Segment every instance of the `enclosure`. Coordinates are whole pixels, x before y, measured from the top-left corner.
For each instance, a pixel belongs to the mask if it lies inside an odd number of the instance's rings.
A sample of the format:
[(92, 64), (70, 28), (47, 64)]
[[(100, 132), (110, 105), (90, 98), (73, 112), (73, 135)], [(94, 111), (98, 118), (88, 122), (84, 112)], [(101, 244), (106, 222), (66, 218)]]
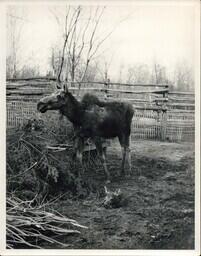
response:
[[(32, 222), (33, 230), (44, 237), (36, 242), (34, 235), (28, 244), (23, 242), (26, 237), (28, 229), (25, 222), (21, 227), (25, 235), (19, 233), (20, 239), (15, 238), (17, 242), (12, 241), (14, 230), (8, 228), (8, 246), (16, 248), (38, 248), (115, 249), (194, 249), (194, 243), (194, 95), (190, 93), (181, 93), (169, 91), (168, 85), (141, 84), (133, 85), (103, 82), (93, 83), (82, 83), (80, 90), (78, 84), (72, 82), (68, 88), (79, 100), (85, 92), (95, 93), (100, 99), (108, 101), (115, 100), (132, 102), (136, 110), (132, 124), (131, 148), (132, 162), (132, 176), (128, 178), (118, 176), (121, 159), (121, 150), (116, 140), (110, 140), (107, 146), (107, 160), (111, 177), (111, 184), (106, 184), (103, 167), (96, 154), (94, 146), (90, 143), (85, 146), (83, 169), (81, 177), (77, 176), (80, 165), (72, 160), (72, 145), (73, 131), (72, 126), (68, 120), (60, 117), (58, 111), (50, 112), (43, 115), (36, 112), (36, 105), (39, 99), (56, 90), (55, 82), (48, 78), (34, 78), (36, 79), (12, 80), (7, 80), (7, 178), (8, 208), (12, 212), (15, 206), (18, 210), (16, 221), (12, 220), (13, 225), (18, 227), (18, 220), (21, 216), (23, 210), (20, 205), (28, 208), (27, 217), (31, 222), (30, 210), (38, 211), (37, 207), (57, 214), (59, 208), (59, 214), (73, 218), (78, 222), (71, 231), (66, 230), (53, 236), (54, 240), (53, 246), (47, 238), (56, 227), (47, 228), (47, 233), (42, 228), (43, 223), (38, 217), (39, 227)], [(18, 194), (22, 201), (15, 201)], [(105, 189), (110, 192), (107, 196)]]

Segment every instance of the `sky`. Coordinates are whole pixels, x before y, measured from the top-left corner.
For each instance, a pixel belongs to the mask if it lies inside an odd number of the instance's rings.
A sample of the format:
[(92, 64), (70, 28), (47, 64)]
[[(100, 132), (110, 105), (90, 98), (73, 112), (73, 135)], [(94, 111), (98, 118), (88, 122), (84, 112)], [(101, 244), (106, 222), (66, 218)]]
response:
[[(160, 4), (160, 0), (158, 3), (154, 4), (137, 5), (133, 4), (125, 5), (107, 5), (98, 30), (98, 37), (102, 37), (111, 31), (113, 32), (100, 48), (98, 61), (105, 61), (110, 62), (109, 73), (112, 78), (118, 76), (120, 68), (127, 69), (136, 63), (143, 63), (151, 66), (155, 62), (165, 65), (170, 73), (173, 71), (175, 65), (179, 62), (186, 61), (189, 66), (193, 66), (195, 55), (195, 31), (194, 27), (195, 23), (195, 9), (193, 4), (182, 4), (178, 1), (172, 3)], [(59, 44), (62, 49), (63, 42), (60, 29), (51, 11), (53, 9), (62, 15), (66, 6), (35, 5), (10, 6), (7, 10), (7, 18), (16, 20), (17, 24), (20, 24), (21, 30), (19, 42), (19, 49), (18, 53), (21, 65), (25, 63), (28, 65), (37, 65), (41, 73), (45, 74), (49, 66), (49, 59), (52, 45)], [(7, 42), (7, 53), (10, 52), (9, 26), (8, 25)], [(86, 13), (89, 8), (85, 5)]]

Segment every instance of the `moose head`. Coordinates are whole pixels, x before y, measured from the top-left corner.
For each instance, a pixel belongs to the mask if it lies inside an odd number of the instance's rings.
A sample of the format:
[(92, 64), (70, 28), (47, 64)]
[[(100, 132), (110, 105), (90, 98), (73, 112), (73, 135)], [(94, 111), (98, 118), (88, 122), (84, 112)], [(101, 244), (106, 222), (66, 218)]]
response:
[(62, 109), (62, 107), (66, 105), (68, 90), (67, 84), (63, 84), (63, 89), (61, 89), (61, 83), (57, 83), (56, 85), (59, 90), (56, 92), (52, 94), (41, 99), (40, 100), (37, 105), (37, 110), (42, 113), (44, 113), (48, 110), (57, 110)]
[(64, 91), (62, 90), (60, 91), (59, 91), (43, 98), (38, 102), (37, 107), (38, 111), (42, 113), (44, 113), (48, 110), (58, 110), (62, 108), (62, 106), (65, 106), (66, 104), (66, 94), (68, 94)]

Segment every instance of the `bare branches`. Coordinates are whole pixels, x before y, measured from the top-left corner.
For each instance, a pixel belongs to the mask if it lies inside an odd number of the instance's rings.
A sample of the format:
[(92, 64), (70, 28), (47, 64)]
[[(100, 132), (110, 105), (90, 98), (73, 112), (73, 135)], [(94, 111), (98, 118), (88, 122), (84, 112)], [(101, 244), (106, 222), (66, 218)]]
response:
[[(24, 201), (10, 194), (7, 198), (7, 223), (6, 227), (7, 239), (7, 248), (14, 248), (17, 246), (22, 245), (28, 248), (33, 248), (42, 249), (42, 246), (40, 246), (40, 242), (44, 242), (58, 244), (63, 247), (68, 247), (69, 245), (58, 240), (59, 237), (66, 236), (66, 234), (80, 234), (80, 229), (87, 228), (76, 221), (62, 215), (57, 212), (49, 212), (45, 211), (45, 204), (38, 205), (33, 207), (31, 204), (36, 200), (36, 197), (29, 201)], [(46, 234), (53, 234), (51, 236)]]
[[(95, 11), (92, 15), (92, 8), (90, 8), (88, 14), (88, 18), (84, 17), (84, 13), (83, 9), (79, 6), (75, 8), (71, 6), (66, 7), (66, 12), (64, 22), (64, 40), (60, 58), (60, 63), (58, 69), (58, 74), (57, 79), (60, 84), (61, 80), (61, 76), (63, 73), (64, 64), (66, 67), (65, 73), (66, 75), (66, 80), (68, 80), (68, 74), (70, 74), (71, 80), (73, 82), (76, 76), (77, 67), (85, 65), (82, 76), (81, 80), (83, 80), (87, 71), (90, 62), (91, 54), (93, 50), (95, 44), (94, 44), (96, 40), (95, 36), (97, 31), (97, 28), (103, 14), (105, 7), (101, 8), (100, 7), (96, 7)], [(59, 26), (61, 20), (57, 17), (55, 17)], [(51, 63), (52, 66), (55, 70), (55, 64)], [(55, 12), (51, 10), (51, 13), (55, 16)], [(86, 62), (84, 60), (86, 56)], [(81, 13), (83, 15), (81, 18)]]
[[(108, 33), (99, 33), (102, 31), (102, 27), (100, 25), (106, 8), (105, 6), (101, 7), (99, 6), (95, 7), (67, 6), (63, 18), (63, 27), (64, 33), (62, 50), (60, 50), (59, 63), (57, 66), (57, 79), (59, 83), (63, 80), (71, 82), (81, 82), (86, 80), (90, 73), (93, 69), (88, 68), (93, 66), (91, 63), (95, 58), (104, 53), (99, 51), (104, 43), (112, 34), (116, 29), (120, 23), (124, 22), (128, 17), (123, 19)], [(53, 68), (56, 65), (51, 64)]]
[(9, 51), (8, 51), (6, 67), (7, 77), (12, 78), (17, 77), (20, 71), (19, 66), (20, 63), (19, 54), (22, 49), (21, 50), (21, 45), (20, 43), (22, 34), (22, 30), (26, 21), (27, 23), (28, 21), (23, 13), (20, 13), (13, 8), (9, 7), (9, 12), (7, 15), (8, 18), (7, 23), (7, 28), (8, 34), (7, 34), (9, 41)]
[(61, 75), (64, 63), (65, 53), (67, 43), (71, 33), (73, 33), (74, 30), (76, 26), (81, 10), (81, 9), (79, 6), (78, 8), (74, 10), (73, 16), (71, 20), (70, 19), (69, 28), (68, 25), (69, 9), (68, 9), (65, 20), (65, 29), (66, 35), (65, 33), (65, 38), (63, 46), (61, 61), (61, 63), (58, 75), (58, 81), (60, 84), (61, 80)]
[(27, 22), (31, 22), (29, 20), (23, 17), (22, 17), (8, 13), (7, 16), (8, 16), (12, 18), (16, 19)]
[[(105, 7), (103, 7), (98, 17), (98, 18), (95, 23), (94, 29), (92, 31), (89, 43), (89, 46), (87, 55), (86, 60), (86, 64), (85, 69), (82, 76), (81, 81), (83, 81), (85, 77), (87, 71), (91, 58), (91, 51), (93, 50), (94, 42), (94, 37), (97, 30), (98, 25), (103, 14), (105, 9)], [(95, 17), (96, 17), (98, 13), (99, 8), (98, 6), (95, 13)]]
[(13, 176), (12, 175), (10, 179), (8, 177), (8, 182), (9, 180), (13, 179), (12, 180), (19, 176), (20, 176), (28, 172), (35, 167), (38, 163), (39, 162), (36, 162), (29, 167), (29, 168), (24, 171), (19, 173), (19, 174)]
[(55, 9), (54, 9), (50, 7), (49, 10), (51, 14), (52, 14), (56, 21), (59, 27), (61, 24), (61, 22), (58, 15), (55, 13)]
[(104, 38), (103, 36), (103, 39), (99, 41), (98, 42), (93, 52), (90, 57), (91, 60), (96, 54), (101, 45), (110, 37), (121, 23), (128, 19), (128, 18), (131, 14), (129, 15), (125, 18), (123, 19), (116, 25), (115, 26)]
[(82, 40), (80, 49), (77, 56), (77, 60), (75, 64), (77, 67), (77, 63), (78, 64), (81, 57), (81, 55), (85, 45), (85, 38), (86, 32), (88, 28), (91, 21), (91, 12), (90, 10), (90, 15), (87, 23), (84, 29), (84, 31), (82, 35)]

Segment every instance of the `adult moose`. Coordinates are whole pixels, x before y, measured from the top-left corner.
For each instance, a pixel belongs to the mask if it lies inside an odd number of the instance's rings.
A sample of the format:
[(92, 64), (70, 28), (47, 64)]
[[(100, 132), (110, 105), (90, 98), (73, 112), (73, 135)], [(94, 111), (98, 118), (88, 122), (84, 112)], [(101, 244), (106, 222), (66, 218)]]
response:
[(102, 140), (106, 138), (111, 138), (118, 137), (122, 150), (122, 166), (121, 170), (123, 174), (124, 172), (125, 160), (128, 160), (129, 169), (126, 174), (130, 175), (131, 169), (130, 146), (130, 140), (131, 124), (134, 113), (133, 107), (130, 103), (113, 101), (114, 102), (107, 102), (101, 101), (95, 96), (91, 94), (85, 94), (80, 102), (65, 88), (65, 90), (60, 90), (49, 96), (43, 98), (37, 103), (37, 108), (42, 114), (48, 110), (58, 110), (72, 122), (77, 134), (77, 139), (75, 144), (76, 150), (76, 154), (82, 164), (82, 156), (84, 145), (84, 140), (87, 138), (91, 138), (95, 145), (98, 153), (103, 163), (108, 182), (110, 178), (106, 163), (106, 153), (102, 146)]

